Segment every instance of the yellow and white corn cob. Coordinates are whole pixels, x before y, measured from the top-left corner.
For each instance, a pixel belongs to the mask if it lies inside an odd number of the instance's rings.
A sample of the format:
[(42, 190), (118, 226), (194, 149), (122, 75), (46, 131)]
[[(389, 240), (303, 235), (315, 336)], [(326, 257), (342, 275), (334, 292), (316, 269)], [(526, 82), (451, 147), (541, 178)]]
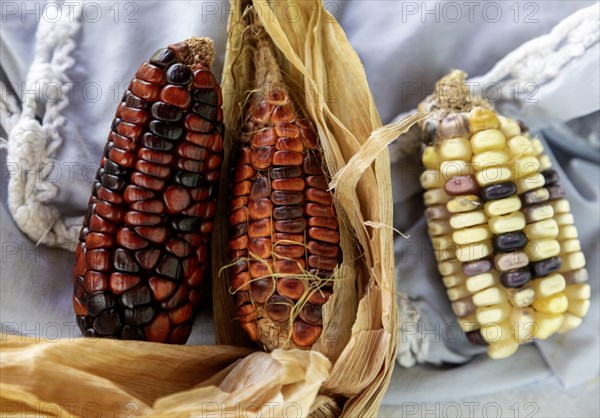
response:
[(470, 96), (464, 83), (465, 73), (456, 70), (438, 82), (435, 94), (427, 98), (420, 106), (420, 110), (431, 112), (431, 116), (422, 122), (426, 145), (421, 156), (424, 170), (421, 176), (429, 231), (438, 263), (438, 268), (459, 323), (472, 343), (487, 345), (489, 357), (504, 358), (513, 354), (520, 344), (547, 338), (556, 332), (564, 332), (579, 326), (589, 307), (590, 290), (585, 262), (568, 202), (541, 142), (530, 136), (525, 128), (515, 121), (497, 114), (489, 104), (480, 98)]

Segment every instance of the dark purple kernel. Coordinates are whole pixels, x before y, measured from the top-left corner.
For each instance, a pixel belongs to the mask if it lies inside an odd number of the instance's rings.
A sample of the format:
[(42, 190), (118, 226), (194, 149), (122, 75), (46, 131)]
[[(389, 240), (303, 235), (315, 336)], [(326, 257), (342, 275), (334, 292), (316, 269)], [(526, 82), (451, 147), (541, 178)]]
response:
[(150, 63), (155, 65), (163, 69), (175, 63), (177, 59), (176, 54), (172, 51), (166, 48), (161, 48), (154, 53), (150, 59)]
[(169, 83), (179, 85), (188, 85), (192, 80), (192, 73), (189, 68), (185, 64), (177, 63), (170, 66), (166, 73), (166, 76)]
[(503, 286), (509, 288), (515, 288), (520, 287), (524, 285), (530, 281), (532, 277), (528, 267), (524, 267), (519, 269), (500, 273), (500, 281)]
[(496, 200), (505, 198), (513, 195), (517, 192), (517, 188), (514, 182), (505, 182), (503, 183), (495, 184), (487, 186), (482, 189), (480, 193), (482, 198), (486, 201)]
[(163, 102), (155, 102), (151, 108), (151, 112), (154, 117), (160, 120), (167, 122), (175, 122), (179, 121), (183, 117), (183, 113), (180, 109), (176, 107)]
[(515, 250), (524, 248), (527, 244), (528, 240), (526, 236), (522, 231), (516, 231), (494, 236), (492, 240), (493, 247), (496, 252), (507, 252)]

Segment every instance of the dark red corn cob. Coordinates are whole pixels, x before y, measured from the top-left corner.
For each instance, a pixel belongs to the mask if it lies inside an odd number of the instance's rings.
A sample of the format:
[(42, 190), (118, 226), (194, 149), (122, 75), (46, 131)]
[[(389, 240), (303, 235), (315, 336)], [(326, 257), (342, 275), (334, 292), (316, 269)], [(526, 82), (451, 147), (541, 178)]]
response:
[(241, 144), (234, 157), (230, 198), (229, 232), (230, 284), (236, 300), (237, 312), (242, 327), (251, 339), (259, 341), (268, 349), (280, 347), (309, 347), (319, 339), (323, 330), (322, 306), (333, 292), (331, 279), (340, 255), (338, 223), (322, 162), (317, 137), (307, 121), (299, 117), (285, 88), (281, 86), (256, 92), (245, 113), (245, 123), (240, 140)]
[(195, 309), (200, 299), (199, 289), (206, 272), (223, 148), (222, 100), (220, 88), (210, 70), (212, 58), (212, 41), (204, 38), (194, 38), (159, 50), (146, 62), (141, 65), (118, 107), (96, 177), (76, 252), (77, 262), (73, 274), (74, 288), (73, 303), (78, 325), (84, 335), (176, 343), (185, 343), (191, 331)]

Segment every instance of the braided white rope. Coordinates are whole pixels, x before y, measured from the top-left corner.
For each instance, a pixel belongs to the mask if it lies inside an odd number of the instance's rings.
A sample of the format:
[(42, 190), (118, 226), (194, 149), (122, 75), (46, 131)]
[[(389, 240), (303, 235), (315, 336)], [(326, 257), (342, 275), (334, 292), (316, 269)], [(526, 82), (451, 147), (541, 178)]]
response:
[[(68, 105), (68, 78), (65, 72), (74, 65), (74, 60), (69, 56), (76, 44), (72, 38), (80, 28), (81, 3), (75, 3), (75, 7), (61, 7), (63, 2), (54, 2), (63, 12), (57, 21), (52, 22), (41, 18), (36, 35), (36, 43), (34, 60), (26, 78), (26, 91), (36, 93), (24, 95), (21, 114), (8, 134), (7, 149), (7, 164), (17, 169), (11, 173), (8, 186), (8, 203), (9, 209), (17, 225), (25, 234), (38, 243), (70, 249), (77, 240), (80, 225), (67, 226), (61, 217), (58, 209), (45, 203), (55, 197), (58, 191), (56, 186), (47, 180), (48, 169), (53, 163), (52, 157), (63, 141), (57, 129), (65, 122), (60, 112)], [(57, 99), (45, 101), (45, 111), (41, 123), (35, 119), (38, 103), (44, 102), (43, 92), (48, 85), (60, 86), (62, 93)]]
[(600, 41), (600, 2), (586, 8), (581, 9), (564, 19), (552, 29), (550, 33), (533, 39), (525, 43), (502, 59), (485, 75), (477, 78), (476, 89), (483, 87), (489, 83), (496, 83), (506, 79), (521, 80), (535, 83), (539, 85), (547, 83), (559, 75), (561, 69), (574, 59), (581, 56), (589, 48)]

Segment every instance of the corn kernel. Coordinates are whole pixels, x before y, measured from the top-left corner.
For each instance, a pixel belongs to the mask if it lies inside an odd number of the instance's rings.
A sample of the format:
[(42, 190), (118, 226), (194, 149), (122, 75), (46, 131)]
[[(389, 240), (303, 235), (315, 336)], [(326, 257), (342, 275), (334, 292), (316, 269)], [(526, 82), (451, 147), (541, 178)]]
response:
[(560, 274), (556, 273), (545, 277), (546, 278), (534, 279), (531, 283), (532, 287), (535, 291), (537, 297), (544, 298), (563, 291), (566, 285), (564, 277)]
[(503, 134), (499, 131), (495, 129), (487, 129), (489, 130), (482, 131), (475, 134), (471, 137), (471, 146), (474, 154), (479, 154), (487, 151), (496, 150), (503, 150), (506, 144), (506, 140)]
[(511, 340), (513, 336), (513, 332), (511, 330), (512, 325), (508, 319), (500, 323), (492, 323), (482, 326), (480, 330), (481, 337), (489, 344), (493, 344), (502, 341)]
[(561, 213), (563, 214), (558, 214), (554, 216), (555, 221), (557, 222), (559, 226), (570, 225), (574, 224), (574, 218), (572, 214), (570, 213)]
[(437, 204), (441, 204), (446, 203), (452, 198), (447, 194), (443, 188), (438, 188), (434, 189), (427, 190), (424, 194), (424, 201), (425, 205), (429, 206)]
[(548, 314), (558, 314), (562, 313), (566, 311), (569, 304), (568, 300), (565, 294), (560, 292), (545, 298), (536, 298), (532, 304), (532, 307), (537, 311)]
[(464, 332), (468, 332), (477, 330), (481, 327), (477, 320), (475, 315), (469, 315), (469, 316), (458, 318), (458, 321), (459, 325)]
[(572, 225), (565, 225), (563, 226), (559, 226), (559, 233), (557, 239), (561, 241), (564, 240), (574, 239), (578, 238), (578, 232), (576, 227)]
[(558, 236), (559, 230), (558, 225), (554, 219), (547, 219), (531, 223), (526, 226), (524, 231), (526, 235), (529, 240), (549, 239), (553, 239)]
[(447, 289), (447, 294), (450, 301), (454, 301), (470, 296), (470, 294), (467, 288), (463, 285), (453, 287)]
[(572, 314), (581, 318), (585, 317), (585, 316), (589, 310), (590, 306), (590, 299), (574, 299), (569, 301), (568, 312)]
[(488, 272), (474, 276), (469, 277), (466, 281), (466, 286), (467, 290), (472, 293), (476, 293), (480, 291), (490, 287), (497, 283), (497, 277), (493, 274)]
[(438, 170), (431, 169), (427, 169), (421, 174), (420, 181), (423, 188), (427, 189), (440, 188), (444, 188), (445, 181)]
[(481, 107), (475, 107), (470, 111), (469, 118), (469, 123), (471, 134), (488, 129), (491, 129), (499, 127), (499, 121), (496, 113), (492, 110)]
[(487, 256), (492, 253), (492, 245), (488, 242), (480, 243), (464, 245), (460, 245), (456, 250), (456, 256), (459, 261), (466, 262), (476, 260)]
[(516, 196), (513, 196), (506, 198), (487, 202), (484, 207), (484, 211), (489, 217), (505, 215), (520, 210), (522, 205), (521, 200)]
[(528, 256), (531, 261), (540, 261), (552, 257), (559, 255), (560, 251), (560, 246), (557, 240), (535, 240), (529, 241), (527, 245), (524, 250)]
[(571, 210), (569, 201), (565, 199), (560, 199), (558, 200), (553, 201), (550, 203), (552, 206), (555, 214), (569, 213)]
[(445, 276), (443, 276), (442, 280), (446, 288), (450, 288), (464, 284), (467, 279), (467, 276), (462, 273), (457, 272), (457, 273)]
[(474, 155), (472, 161), (473, 168), (477, 171), (480, 171), (489, 168), (493, 168), (507, 165), (510, 161), (510, 157), (506, 151), (502, 150), (491, 150)]
[(545, 183), (545, 179), (541, 173), (537, 173), (527, 177), (521, 178), (516, 181), (517, 189), (517, 193), (520, 195), (528, 191), (543, 187)]
[(442, 276), (446, 276), (456, 274), (462, 272), (462, 263), (455, 259), (451, 260), (448, 260), (438, 263), (438, 271)]
[(477, 172), (475, 176), (478, 184), (482, 187), (492, 184), (501, 183), (512, 179), (513, 175), (512, 171), (506, 167), (491, 167)]
[(540, 205), (530, 206), (523, 209), (522, 211), (524, 214), (527, 224), (548, 219), (552, 218), (554, 214), (554, 211), (551, 205), (547, 204), (542, 204)]
[[(591, 295), (591, 288), (589, 284), (585, 283), (581, 283), (579, 284), (575, 284), (567, 286), (564, 292), (569, 300), (574, 299), (590, 299)], [(468, 281), (467, 282), (467, 288), (469, 288)]]
[(563, 321), (563, 315), (559, 313), (560, 314), (551, 314), (540, 312), (536, 312), (535, 316), (536, 320), (537, 329), (534, 333), (534, 338), (542, 340), (546, 339), (558, 331)]
[(471, 244), (487, 240), (491, 238), (492, 236), (491, 232), (487, 226), (488, 225), (480, 225), (482, 226), (477, 226), (460, 230), (453, 231), (452, 237), (455, 243), (460, 245)]
[(437, 221), (430, 221), (428, 224), (428, 231), (431, 236), (436, 236), (448, 234), (452, 232), (453, 230), (448, 221), (444, 220), (439, 220)]
[(507, 301), (507, 297), (506, 293), (502, 287), (498, 286), (494, 286), (481, 291), (472, 296), (474, 304), (480, 307), (491, 306), (501, 304)]
[(518, 123), (510, 118), (500, 116), (498, 117), (500, 124), (499, 128), (507, 139), (521, 134), (521, 129)]
[(502, 304), (486, 307), (480, 307), (477, 309), (476, 316), (477, 319), (482, 326), (485, 325), (495, 323), (499, 323), (505, 320), (509, 315), (512, 309), (509, 303), (502, 303)]
[(579, 240), (577, 239), (570, 239), (568, 240), (560, 241), (561, 250), (561, 254), (567, 254), (581, 251), (581, 245)]
[(478, 196), (474, 195), (465, 195), (463, 196), (457, 196), (447, 202), (447, 208), (450, 213), (459, 213), (471, 211), (480, 208), (482, 204)]
[(428, 146), (423, 150), (422, 161), (423, 164), (426, 169), (438, 169), (441, 162), (440, 158), (438, 153), (433, 146)]
[(450, 225), (456, 230), (464, 228), (483, 224), (487, 222), (487, 217), (483, 211), (479, 210), (478, 211), (474, 211), (456, 214), (452, 215), (450, 218)]
[(564, 319), (560, 327), (557, 332), (560, 333), (564, 333), (576, 328), (580, 326), (583, 321), (582, 319), (568, 312), (567, 312), (563, 314)]
[(517, 350), (520, 345), (516, 342), (508, 339), (497, 343), (490, 344), (487, 351), (490, 358), (498, 360), (507, 358), (513, 355)]
[(494, 234), (501, 234), (509, 232), (524, 230), (525, 226), (525, 219), (524, 215), (520, 212), (515, 212), (508, 215), (491, 217), (488, 222), (489, 227)]
[(522, 156), (529, 155), (533, 154), (533, 148), (530, 139), (524, 136), (519, 135), (512, 138), (507, 142), (508, 149), (510, 154), (513, 158), (518, 158)]
[(547, 155), (539, 155), (538, 159), (540, 166), (540, 172), (546, 171), (552, 167), (552, 163), (549, 156)]
[(509, 322), (510, 322), (514, 337), (516, 342), (521, 343), (532, 341), (536, 328), (533, 324), (535, 323), (535, 312), (530, 308), (521, 308), (519, 309), (513, 309), (509, 317)]
[(562, 257), (562, 266), (559, 272), (566, 272), (583, 268), (585, 265), (585, 255), (581, 252), (576, 252), (572, 253), (566, 254)]
[(465, 176), (473, 174), (473, 169), (470, 163), (465, 161), (457, 160), (450, 161), (446, 161), (442, 162), (440, 170), (442, 176), (446, 181), (455, 177), (460, 176)]
[(537, 138), (533, 138), (531, 141), (533, 150), (533, 155), (538, 156), (544, 152), (544, 147), (541, 141)]
[(540, 172), (540, 165), (537, 158), (534, 156), (529, 156), (516, 159), (511, 167), (512, 169), (514, 178), (518, 180), (518, 179), (530, 176), (539, 172)]
[(522, 308), (531, 305), (535, 299), (537, 293), (530, 287), (523, 287), (519, 288), (505, 288), (509, 301), (514, 307), (518, 307)]
[(471, 161), (472, 155), (471, 145), (469, 140), (465, 138), (458, 137), (445, 140), (441, 142), (439, 150), (439, 157), (444, 161), (456, 160)]

